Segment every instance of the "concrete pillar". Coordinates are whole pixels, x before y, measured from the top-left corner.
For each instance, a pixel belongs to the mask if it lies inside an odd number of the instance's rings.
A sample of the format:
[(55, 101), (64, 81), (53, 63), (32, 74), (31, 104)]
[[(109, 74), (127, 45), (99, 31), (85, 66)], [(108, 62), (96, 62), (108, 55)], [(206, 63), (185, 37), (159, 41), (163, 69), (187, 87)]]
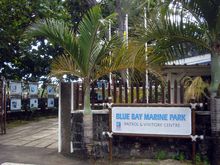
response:
[(211, 123), (212, 133), (215, 134), (219, 132), (220, 132), (220, 121), (219, 123), (220, 119), (220, 98), (218, 97), (212, 97), (211, 102)]
[(59, 114), (58, 118), (59, 122), (59, 128), (58, 147), (58, 152), (62, 153), (63, 154), (70, 154), (71, 152), (71, 113), (71, 84), (69, 83), (65, 83), (61, 82), (60, 84), (59, 99)]
[(175, 93), (174, 88), (174, 84), (176, 79), (177, 81), (177, 102), (179, 105), (180, 101), (180, 81), (185, 75), (185, 73), (178, 74), (168, 73), (167, 76), (167, 81), (170, 80), (170, 84), (171, 88), (170, 91), (171, 97), (170, 95), (171, 100), (171, 104), (175, 103), (174, 102), (174, 91)]
[(220, 98), (218, 97), (213, 97), (212, 95), (211, 102), (211, 120), (212, 136), (213, 141), (212, 154), (212, 165), (220, 165)]

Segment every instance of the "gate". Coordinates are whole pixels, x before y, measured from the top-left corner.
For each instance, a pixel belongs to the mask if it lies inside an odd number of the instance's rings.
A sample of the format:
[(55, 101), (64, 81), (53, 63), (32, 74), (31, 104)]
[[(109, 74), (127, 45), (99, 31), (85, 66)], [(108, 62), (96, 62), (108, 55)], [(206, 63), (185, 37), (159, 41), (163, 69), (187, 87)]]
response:
[(6, 134), (6, 91), (5, 84), (5, 80), (6, 79), (2, 78), (0, 80), (0, 134)]

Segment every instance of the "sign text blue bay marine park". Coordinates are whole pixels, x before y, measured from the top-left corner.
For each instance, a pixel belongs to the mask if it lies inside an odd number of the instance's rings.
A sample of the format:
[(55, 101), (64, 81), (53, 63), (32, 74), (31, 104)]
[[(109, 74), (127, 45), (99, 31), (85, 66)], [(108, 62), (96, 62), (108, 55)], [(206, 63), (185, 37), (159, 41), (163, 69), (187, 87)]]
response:
[(168, 121), (166, 120), (175, 121), (186, 121), (186, 114), (174, 114), (176, 113), (170, 114), (153, 114), (149, 113), (145, 114), (133, 113), (116, 113), (116, 119), (125, 120), (143, 120), (160, 121)]

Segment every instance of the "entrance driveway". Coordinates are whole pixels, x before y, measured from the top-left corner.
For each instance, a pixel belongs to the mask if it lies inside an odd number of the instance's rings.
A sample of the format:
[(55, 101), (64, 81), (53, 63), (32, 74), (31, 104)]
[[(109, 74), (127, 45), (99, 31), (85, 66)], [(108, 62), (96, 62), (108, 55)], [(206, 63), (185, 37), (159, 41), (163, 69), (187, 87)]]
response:
[(57, 118), (54, 118), (50, 119), (44, 120), (37, 122), (33, 122), (25, 125), (10, 129), (7, 130), (7, 134), (5, 135), (0, 136), (0, 144), (3, 145), (23, 146), (35, 147), (44, 148), (52, 148), (57, 149), (58, 135), (57, 136), (58, 130), (58, 120)]
[(41, 121), (33, 122), (10, 129), (7, 130), (7, 134), (4, 135), (0, 135), (0, 165), (17, 165), (17, 163), (20, 165), (26, 164), (37, 165), (63, 165), (61, 164), (70, 165), (89, 165), (90, 163), (86, 161), (77, 160), (72, 158), (68, 156), (64, 156), (58, 153), (57, 145), (58, 139), (58, 118), (52, 118), (50, 119), (46, 119)]

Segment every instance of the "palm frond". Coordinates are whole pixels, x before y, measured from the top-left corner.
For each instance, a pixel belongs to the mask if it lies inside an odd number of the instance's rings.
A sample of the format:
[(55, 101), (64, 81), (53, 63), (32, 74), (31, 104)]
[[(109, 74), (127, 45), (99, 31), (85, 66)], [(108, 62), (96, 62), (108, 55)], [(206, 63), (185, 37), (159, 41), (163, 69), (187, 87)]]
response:
[(75, 63), (75, 61), (73, 57), (67, 54), (64, 54), (59, 56), (54, 59), (51, 65), (51, 71), (50, 75), (57, 76), (61, 76), (65, 74), (69, 74), (79, 77), (83, 77), (82, 72), (81, 74), (80, 70)]
[(191, 13), (192, 16), (197, 19), (198, 22), (202, 23), (207, 22), (208, 26), (211, 29), (209, 30), (217, 28), (216, 27), (216, 21), (218, 17), (219, 9), (219, 4), (216, 2), (212, 0), (207, 0), (203, 1), (199, 0), (174, 0), (174, 2), (175, 4), (180, 3), (178, 4), (182, 6), (181, 7)]
[(80, 60), (81, 56), (79, 54), (79, 49), (78, 40), (76, 36), (69, 26), (68, 24), (61, 20), (49, 19), (45, 19), (47, 20), (42, 20), (36, 23), (29, 27), (30, 28), (26, 31), (26, 35), (35, 37), (37, 36), (41, 36), (45, 37), (51, 42), (54, 44), (60, 45), (65, 51), (65, 53), (69, 54), (75, 60), (75, 64), (83, 71), (83, 68), (81, 68), (81, 62), (80, 64), (81, 58)]
[(197, 77), (193, 79), (188, 77), (189, 78), (185, 79), (185, 82), (184, 82), (186, 90), (185, 91), (184, 96), (186, 101), (188, 102), (192, 99), (194, 99), (198, 101), (199, 101), (199, 98), (200, 100), (202, 96), (207, 96), (205, 92), (205, 88), (206, 89), (210, 86), (205, 82), (203, 81), (201, 77)]
[(220, 20), (220, 14), (219, 16), (220, 10), (220, 4), (218, 0), (207, 0), (203, 1), (199, 0), (166, 0), (164, 4), (166, 4), (164, 8), (165, 12), (168, 10), (169, 10), (170, 4), (172, 4), (172, 8), (177, 8), (175, 9), (181, 10), (187, 13), (189, 17), (199, 24), (199, 26), (205, 26), (208, 31), (206, 31), (210, 34), (206, 34), (210, 37), (211, 40), (214, 36), (214, 39), (217, 35), (215, 34), (219, 34)]
[(159, 18), (152, 18), (148, 21), (148, 25), (146, 30), (139, 31), (139, 34), (143, 33), (142, 34), (142, 41), (143, 43), (147, 42), (149, 43), (153, 43), (152, 46), (154, 49), (153, 53), (159, 56), (166, 56), (167, 60), (175, 60), (180, 58), (181, 57), (187, 56), (188, 52), (187, 47), (189, 50), (188, 45), (194, 46), (195, 47), (203, 52), (211, 51), (209, 37), (207, 37), (207, 29), (202, 27), (198, 27), (195, 23), (188, 19), (185, 19), (184, 14), (183, 12), (180, 12), (178, 16), (174, 17), (172, 13), (168, 12), (165, 16), (159, 16)]
[(146, 55), (144, 51), (144, 48), (138, 43), (134, 42), (130, 42), (128, 48), (127, 46), (123, 44), (119, 45), (113, 49), (111, 55), (109, 55), (102, 59), (100, 65), (96, 66), (96, 71), (97, 75), (95, 75), (94, 79), (96, 79), (110, 73), (108, 72), (121, 71), (128, 69), (135, 69), (139, 71), (140, 72), (144, 72), (147, 70), (145, 69), (153, 70), (159, 74), (159, 70), (160, 66), (159, 65), (159, 61), (157, 64), (157, 60), (154, 56), (154, 60), (153, 58), (148, 58), (148, 61), (146, 61)]
[(115, 14), (113, 14), (104, 19), (102, 16), (101, 10), (99, 6), (95, 6), (85, 15), (79, 25), (79, 31), (78, 29), (79, 35), (80, 33), (79, 40), (80, 50), (82, 54), (81, 57), (81, 62), (84, 66), (87, 71), (93, 70), (93, 69), (98, 62), (99, 64), (100, 59), (105, 55), (108, 50), (109, 46), (109, 42), (103, 39), (101, 35), (102, 31), (106, 31), (108, 26), (107, 27), (109, 19), (115, 17)]
[(73, 33), (71, 29), (62, 21), (50, 20), (46, 20), (42, 21), (37, 24), (33, 25), (29, 30), (27, 34), (34, 36), (42, 36), (47, 37), (50, 41), (63, 47), (65, 51), (63, 55), (59, 56), (53, 60), (51, 73), (53, 75), (58, 75), (69, 74), (83, 78), (89, 79), (90, 83), (91, 82), (109, 73), (110, 72), (119, 71), (127, 69), (136, 69), (143, 72), (148, 68), (150, 70), (158, 70), (159, 65), (152, 65), (152, 63), (155, 63), (159, 58), (161, 62), (163, 58), (160, 58), (149, 55), (148, 61), (146, 61), (146, 55), (144, 47), (140, 43), (136, 42), (130, 42), (128, 48), (119, 37), (115, 36), (114, 35), (110, 41), (106, 40), (99, 34), (106, 30), (107, 26), (108, 20), (102, 18), (101, 10), (99, 6), (94, 6), (88, 13), (84, 15), (82, 21), (79, 25), (79, 29), (77, 35)]

